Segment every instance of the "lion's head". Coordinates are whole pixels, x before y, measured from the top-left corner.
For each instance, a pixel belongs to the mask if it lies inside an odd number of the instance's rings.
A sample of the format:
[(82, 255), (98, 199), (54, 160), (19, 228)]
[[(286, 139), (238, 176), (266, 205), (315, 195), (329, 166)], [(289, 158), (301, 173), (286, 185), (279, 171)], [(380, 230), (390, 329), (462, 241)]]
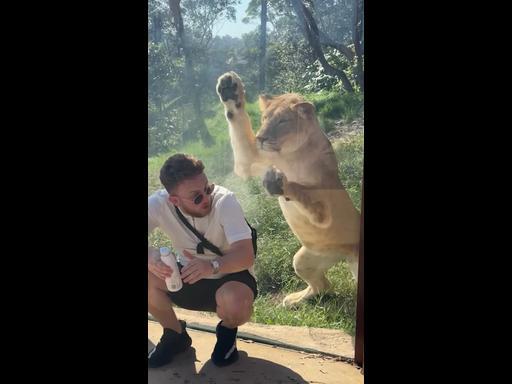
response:
[(293, 152), (302, 147), (309, 139), (312, 135), (317, 133), (318, 129), (318, 123), (316, 119), (314, 105), (306, 101), (296, 94), (285, 94), (278, 96), (260, 96), (259, 101), (261, 113), (261, 127), (256, 136), (258, 148), (264, 151), (273, 152), (279, 152), (284, 154)]

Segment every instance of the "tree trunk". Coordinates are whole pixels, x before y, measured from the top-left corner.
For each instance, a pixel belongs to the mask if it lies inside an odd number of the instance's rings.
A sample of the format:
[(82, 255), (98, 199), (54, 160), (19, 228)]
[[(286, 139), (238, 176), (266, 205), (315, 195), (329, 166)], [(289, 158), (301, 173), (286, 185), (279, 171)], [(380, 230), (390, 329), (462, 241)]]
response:
[(315, 56), (321, 64), (326, 74), (341, 79), (344, 88), (347, 92), (351, 93), (355, 92), (347, 76), (343, 71), (332, 66), (328, 63), (326, 59), (320, 44), (318, 27), (311, 13), (301, 0), (292, 0), (291, 2), (299, 21), (303, 31), (312, 49)]
[(261, 21), (260, 26), (260, 42), (259, 79), (259, 91), (262, 92), (265, 90), (266, 76), (266, 50), (267, 18), (267, 0), (261, 0), (261, 10), (260, 17)]
[(184, 28), (180, 5), (180, 0), (169, 0), (170, 14), (173, 26), (175, 27), (177, 36), (181, 50), (185, 59), (185, 67), (184, 78), (185, 82), (183, 91), (186, 98), (192, 106), (191, 112), (194, 116), (192, 125), (188, 129), (189, 132), (184, 133), (184, 139), (196, 139), (198, 135), (205, 146), (209, 146), (214, 143), (214, 139), (207, 129), (202, 112), (201, 95), (201, 90), (196, 84), (196, 76), (193, 64), (192, 52), (188, 43)]
[(197, 86), (196, 87), (194, 82), (193, 93), (193, 107), (196, 114), (196, 118), (192, 129), (196, 131), (204, 145), (208, 147), (214, 144), (215, 140), (211, 135), (208, 130), (206, 124), (204, 120), (202, 108), (201, 95), (202, 90)]
[(162, 40), (162, 18), (161, 14), (157, 13), (156, 14), (152, 16), (152, 28), (151, 32), (152, 40), (153, 42), (159, 44)]
[(179, 47), (178, 54), (181, 54), (180, 49), (184, 48), (183, 47), (183, 39), (184, 33), (183, 20), (181, 15), (180, 0), (169, 0), (171, 22), (175, 28), (179, 43)]
[(354, 0), (354, 12), (353, 33), (353, 37), (354, 45), (356, 56), (356, 80), (362, 92), (364, 92), (364, 80), (363, 57), (364, 53), (362, 49), (361, 42), (363, 34), (362, 26), (364, 16), (363, 11), (363, 5), (361, 0)]

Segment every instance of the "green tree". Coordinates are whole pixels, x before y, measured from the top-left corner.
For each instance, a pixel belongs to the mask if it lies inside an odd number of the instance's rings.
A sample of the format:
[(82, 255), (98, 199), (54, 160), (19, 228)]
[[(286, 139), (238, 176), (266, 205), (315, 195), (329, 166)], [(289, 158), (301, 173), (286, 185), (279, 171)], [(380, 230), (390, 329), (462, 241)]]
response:
[[(224, 18), (232, 19), (236, 16), (233, 5), (238, 0), (148, 0), (148, 125), (150, 152), (165, 150), (165, 145), (178, 144), (185, 141), (201, 139), (205, 145), (213, 144), (213, 138), (207, 129), (204, 120), (208, 112), (206, 106), (209, 95), (204, 93), (204, 89), (214, 88), (209, 84), (204, 83), (209, 79), (208, 57), (211, 53), (209, 49), (213, 36), (212, 30), (216, 22)], [(172, 130), (171, 139), (161, 141)], [(162, 142), (157, 147), (156, 142)]]
[[(290, 4), (296, 16), (302, 31), (311, 48), (314, 56), (320, 64), (325, 74), (340, 79), (345, 90), (350, 93), (354, 92), (354, 88), (347, 74), (347, 70), (333, 64), (328, 58), (328, 52), (334, 50), (343, 56), (350, 66), (356, 68), (353, 80), (358, 87), (362, 90), (364, 77), (363, 68), (363, 47), (361, 43), (363, 36), (363, 21), (362, 2), (358, 0), (330, 0), (319, 2), (311, 0), (290, 0)], [(329, 35), (326, 30), (336, 35)]]

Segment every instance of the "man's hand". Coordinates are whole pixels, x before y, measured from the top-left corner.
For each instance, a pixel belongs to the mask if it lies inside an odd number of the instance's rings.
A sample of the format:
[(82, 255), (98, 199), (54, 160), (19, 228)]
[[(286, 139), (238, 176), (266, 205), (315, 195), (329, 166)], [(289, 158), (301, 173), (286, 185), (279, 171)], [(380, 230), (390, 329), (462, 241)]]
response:
[(193, 284), (201, 279), (212, 275), (213, 271), (213, 268), (209, 261), (200, 259), (191, 255), (188, 251), (184, 250), (183, 253), (189, 260), (189, 263), (183, 269), (182, 267), (181, 275), (183, 282)]
[(168, 266), (159, 259), (148, 258), (148, 270), (152, 273), (159, 278), (163, 280), (171, 276), (174, 271)]

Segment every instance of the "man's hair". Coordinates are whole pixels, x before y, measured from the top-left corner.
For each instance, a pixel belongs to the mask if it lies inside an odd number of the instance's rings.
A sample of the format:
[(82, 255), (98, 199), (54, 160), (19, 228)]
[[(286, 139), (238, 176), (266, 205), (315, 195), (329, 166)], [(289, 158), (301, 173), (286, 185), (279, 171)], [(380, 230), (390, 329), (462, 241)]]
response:
[(161, 182), (169, 193), (175, 188), (184, 180), (197, 176), (203, 172), (204, 168), (203, 162), (190, 155), (182, 154), (175, 154), (167, 159), (160, 171), (160, 180)]

